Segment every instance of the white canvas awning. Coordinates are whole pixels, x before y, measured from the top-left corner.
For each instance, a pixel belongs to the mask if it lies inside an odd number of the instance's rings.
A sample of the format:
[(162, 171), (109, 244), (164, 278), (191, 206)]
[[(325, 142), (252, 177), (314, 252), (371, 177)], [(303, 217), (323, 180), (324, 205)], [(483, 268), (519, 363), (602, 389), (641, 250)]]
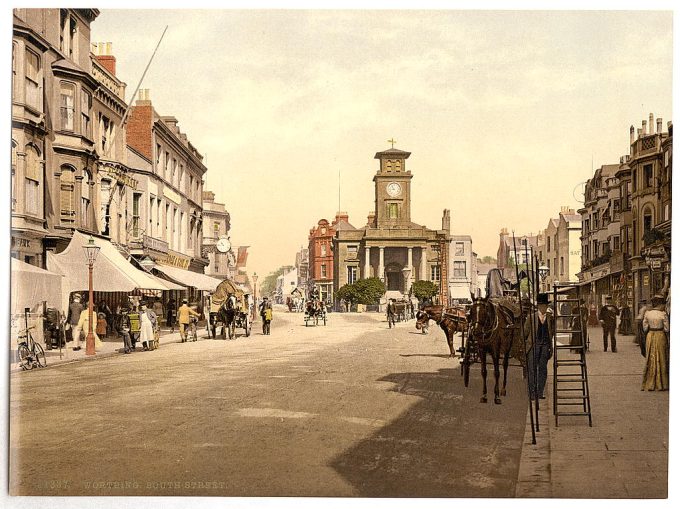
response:
[[(99, 238), (94, 238), (94, 243), (101, 248), (93, 267), (93, 290), (100, 292), (130, 292), (136, 289), (163, 290), (167, 289), (164, 283), (135, 267), (123, 257), (117, 249), (109, 241)], [(75, 231), (70, 243), (62, 253), (56, 254), (47, 252), (47, 266), (49, 270), (65, 276), (62, 286), (62, 298), (67, 308), (69, 293), (76, 291), (84, 291), (88, 289), (88, 267), (83, 246), (87, 244), (89, 237), (78, 231)]]
[(469, 285), (467, 283), (460, 285), (452, 285), (449, 290), (451, 299), (464, 300), (471, 300), (470, 289)]
[(172, 282), (166, 279), (160, 278), (150, 273), (146, 274), (165, 287), (164, 289), (171, 290), (184, 290), (187, 289), (183, 286)]
[(198, 290), (208, 291), (213, 292), (222, 281), (218, 279), (202, 274), (174, 267), (162, 265), (156, 265), (154, 268), (173, 280), (188, 287), (192, 287)]
[(39, 303), (46, 301), (48, 306), (64, 311), (62, 304), (62, 284), (63, 276), (37, 267), (16, 259), (12, 257), (11, 262), (11, 314), (18, 314), (23, 313), (25, 308), (30, 308), (33, 312)]

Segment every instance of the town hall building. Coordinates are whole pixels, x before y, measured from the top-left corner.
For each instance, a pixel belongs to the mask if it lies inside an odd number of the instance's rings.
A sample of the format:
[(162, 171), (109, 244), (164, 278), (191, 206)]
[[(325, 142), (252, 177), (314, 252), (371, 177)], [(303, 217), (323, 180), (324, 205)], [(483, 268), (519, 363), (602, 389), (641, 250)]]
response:
[(388, 297), (398, 297), (407, 295), (413, 282), (419, 280), (431, 280), (440, 288), (439, 301), (447, 305), (449, 295), (448, 282), (449, 248), (451, 242), (449, 210), (444, 210), (441, 230), (431, 230), (411, 220), (411, 180), (414, 176), (405, 168), (410, 152), (393, 148), (374, 154), (379, 161), (379, 168), (373, 179), (375, 187), (375, 210), (369, 214), (367, 224), (362, 228), (338, 230), (333, 240), (334, 287), (338, 289), (361, 278), (378, 277), (385, 282)]

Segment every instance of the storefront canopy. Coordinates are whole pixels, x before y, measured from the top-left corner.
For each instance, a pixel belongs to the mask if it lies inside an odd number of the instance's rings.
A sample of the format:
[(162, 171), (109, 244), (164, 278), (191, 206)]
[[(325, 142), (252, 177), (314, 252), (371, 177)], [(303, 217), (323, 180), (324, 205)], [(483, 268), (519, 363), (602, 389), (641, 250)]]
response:
[(52, 307), (63, 311), (62, 304), (62, 284), (63, 276), (37, 267), (16, 259), (11, 258), (11, 314), (18, 314), (23, 313), (25, 308), (35, 309), (37, 305), (44, 301), (48, 302), (46, 307)]
[(162, 265), (155, 265), (153, 268), (173, 280), (187, 287), (192, 287), (198, 290), (208, 291), (213, 292), (222, 281), (218, 279), (202, 274), (174, 267)]
[(458, 285), (450, 287), (450, 293), (451, 299), (461, 300), (465, 300), (470, 301), (471, 299), (471, 294), (469, 286), (466, 284), (464, 285)]
[[(93, 267), (93, 290), (99, 292), (130, 292), (136, 289), (163, 290), (168, 289), (163, 282), (140, 270), (127, 261), (109, 241), (94, 237), (94, 242), (100, 249)], [(68, 303), (68, 297), (71, 292), (88, 290), (88, 267), (83, 246), (88, 243), (89, 237), (75, 230), (70, 243), (62, 253), (56, 254), (47, 252), (47, 266), (49, 270), (65, 276), (62, 286), (62, 299), (65, 299), (64, 309)]]

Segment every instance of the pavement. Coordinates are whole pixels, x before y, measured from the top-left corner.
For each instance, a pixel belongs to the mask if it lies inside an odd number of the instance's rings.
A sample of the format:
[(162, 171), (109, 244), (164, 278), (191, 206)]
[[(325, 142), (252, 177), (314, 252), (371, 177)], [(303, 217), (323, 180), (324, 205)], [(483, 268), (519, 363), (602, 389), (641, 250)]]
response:
[(547, 498), (666, 498), (668, 494), (668, 460), (669, 392), (650, 392), (641, 390), (644, 361), (638, 346), (633, 343), (634, 336), (617, 336), (617, 353), (603, 351), (601, 328), (589, 328), (590, 349), (586, 356), (591, 399), (592, 427), (589, 427), (587, 417), (560, 417), (558, 426), (553, 415), (552, 386), (552, 363), (549, 364), (549, 375), (546, 391), (547, 400), (540, 400), (539, 421), (540, 430), (536, 435), (536, 445), (532, 444), (530, 421), (528, 411), (516, 492), (516, 497)]

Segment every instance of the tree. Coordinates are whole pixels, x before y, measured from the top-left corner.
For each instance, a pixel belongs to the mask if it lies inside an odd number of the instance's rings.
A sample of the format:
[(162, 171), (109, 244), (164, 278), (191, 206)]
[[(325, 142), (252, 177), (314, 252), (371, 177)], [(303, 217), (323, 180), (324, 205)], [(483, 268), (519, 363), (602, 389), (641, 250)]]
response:
[(491, 256), (484, 256), (483, 258), (479, 259), (480, 262), (484, 264), (494, 264), (494, 266), (497, 262), (497, 259)]
[(358, 298), (357, 303), (368, 305), (379, 303), (380, 298), (385, 294), (385, 285), (378, 277), (371, 277), (373, 278), (362, 279), (354, 283), (354, 284)]
[(427, 280), (418, 280), (413, 283), (411, 288), (414, 296), (421, 302), (425, 300), (430, 299), (437, 294), (439, 290), (437, 285), (431, 281)]
[(276, 289), (276, 282), (278, 277), (284, 274), (285, 271), (292, 269), (292, 266), (282, 266), (275, 271), (266, 276), (260, 286), (260, 295), (265, 296), (272, 296)]
[(337, 299), (354, 304), (358, 303), (359, 298), (357, 293), (356, 288), (353, 284), (345, 284), (340, 288), (336, 291), (335, 296)]

